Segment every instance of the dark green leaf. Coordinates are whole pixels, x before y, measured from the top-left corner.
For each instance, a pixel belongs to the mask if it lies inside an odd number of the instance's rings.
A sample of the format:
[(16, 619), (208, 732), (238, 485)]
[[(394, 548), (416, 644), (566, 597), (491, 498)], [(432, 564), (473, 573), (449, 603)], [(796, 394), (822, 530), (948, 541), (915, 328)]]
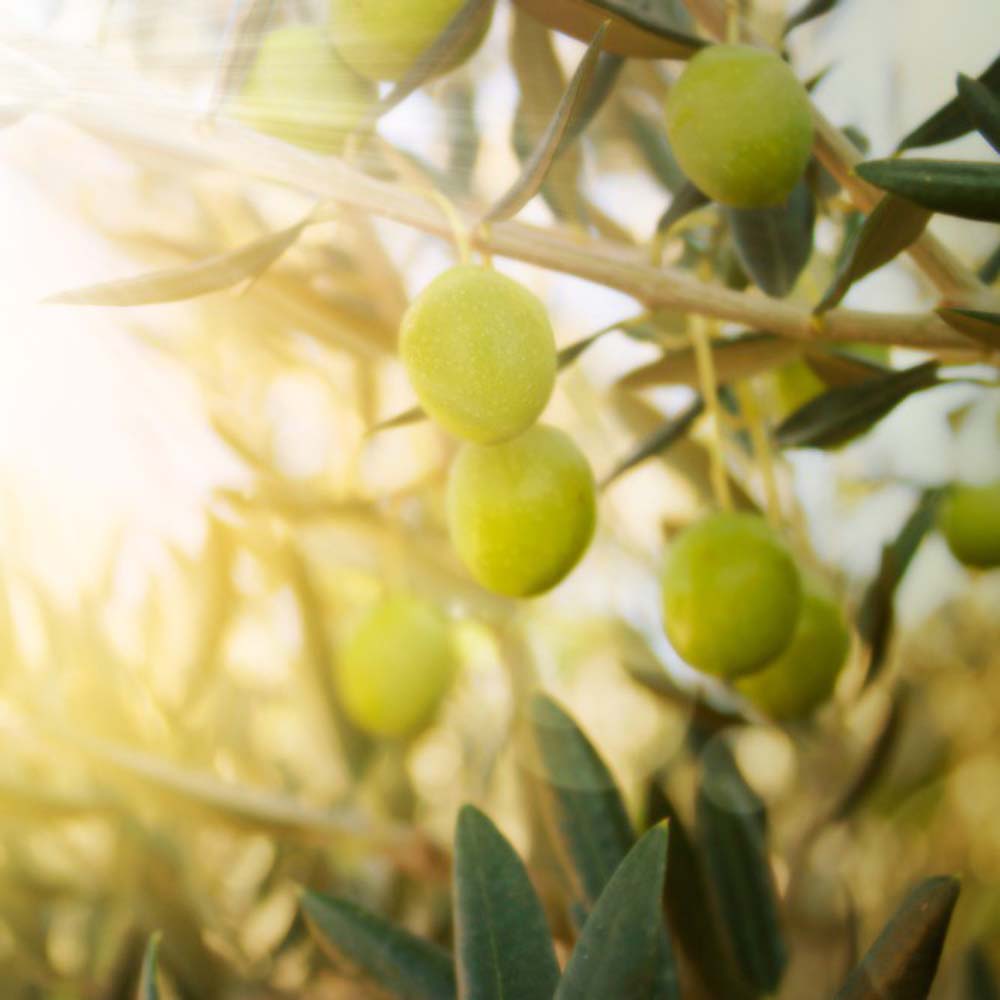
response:
[(551, 1000), (560, 974), (546, 917), (527, 872), (516, 852), (487, 816), (468, 804), (459, 813), (455, 839), (454, 896), (455, 908), (455, 941), (460, 995), (465, 1000)]
[(142, 963), (139, 983), (136, 995), (137, 1000), (159, 1000), (160, 994), (159, 988), (157, 983), (159, 950), (161, 941), (161, 934), (157, 932), (150, 937), (145, 950)]
[(557, 154), (564, 150), (563, 141), (581, 110), (596, 68), (607, 26), (601, 25), (580, 62), (557, 108), (556, 112), (528, 160), (519, 178), (489, 211), (484, 218), (485, 222), (498, 221), (515, 215), (539, 190)]
[(702, 772), (696, 799), (697, 833), (721, 917), (743, 976), (754, 987), (766, 993), (776, 993), (788, 958), (779, 923), (779, 909), (766, 847), (766, 820), (762, 803), (745, 782), (725, 744), (715, 739), (702, 756)]
[(639, 442), (633, 450), (626, 457), (619, 461), (600, 483), (602, 489), (607, 487), (622, 475), (651, 457), (662, 453), (678, 440), (687, 434), (704, 410), (704, 401), (699, 395), (695, 400), (676, 417), (666, 422), (646, 438)]
[(854, 385), (888, 373), (891, 369), (862, 357), (854, 355), (847, 351), (829, 350), (810, 350), (806, 352), (804, 361), (817, 377), (829, 388)]
[(960, 889), (958, 880), (952, 877), (928, 878), (908, 895), (859, 965), (836, 996), (836, 1000), (924, 1000), (929, 994), (936, 972), (951, 917)]
[(556, 155), (557, 157), (585, 131), (587, 127), (604, 105), (611, 94), (625, 64), (625, 59), (621, 56), (602, 51), (590, 83), (582, 97), (578, 110), (564, 136)]
[(958, 90), (960, 99), (971, 121), (976, 129), (996, 151), (1000, 153), (1000, 98), (981, 82), (960, 74), (958, 78)]
[(308, 891), (303, 894), (301, 905), (311, 933), (326, 953), (338, 964), (352, 969), (391, 994), (418, 1000), (452, 1000), (457, 996), (452, 957), (438, 946), (423, 940), (348, 901)]
[(783, 421), (775, 431), (777, 443), (783, 448), (799, 447), (828, 448), (840, 446), (868, 430), (910, 395), (939, 384), (937, 362), (931, 361), (900, 371), (896, 371), (856, 384), (833, 388), (809, 401)]
[(888, 195), (881, 200), (858, 231), (852, 244), (833, 281), (814, 310), (818, 315), (838, 305), (852, 284), (889, 262), (908, 247), (922, 234), (932, 215), (930, 211), (904, 198)]
[(579, 899), (588, 908), (594, 905), (617, 867), (634, 841), (634, 835), (618, 788), (609, 770), (593, 746), (571, 717), (550, 696), (536, 695), (530, 704), (530, 720), (543, 782), (542, 795), (547, 820)]
[(783, 32), (786, 35), (795, 28), (811, 21), (827, 13), (835, 7), (839, 0), (810, 0), (803, 8), (789, 19)]
[(656, 230), (658, 234), (666, 234), (680, 220), (698, 209), (710, 203), (710, 198), (688, 180), (676, 193), (657, 223)]
[[(908, 149), (936, 145), (961, 137), (971, 131), (973, 127), (962, 101), (956, 97), (945, 104), (920, 125), (901, 140), (896, 151), (901, 152)], [(1000, 56), (977, 78), (992, 92), (1000, 94)]]
[(1000, 988), (986, 952), (981, 945), (974, 945), (967, 953), (965, 963), (965, 974), (966, 984), (963, 996), (964, 1000), (1000, 1000)]
[(784, 204), (762, 209), (742, 209), (726, 208), (726, 212), (738, 257), (748, 275), (758, 287), (771, 296), (782, 297), (792, 289), (812, 254), (815, 211), (813, 195), (805, 181), (800, 181)]
[(663, 968), (665, 935), (662, 918), (662, 896), (669, 839), (666, 824), (659, 824), (647, 832), (631, 850), (612, 875), (585, 924), (567, 965), (554, 1000), (608, 1000), (612, 998), (666, 998), (677, 994), (664, 986)]
[(871, 160), (856, 166), (855, 172), (869, 183), (937, 212), (975, 220), (1000, 222), (1000, 164), (955, 161), (913, 160), (890, 160)]
[(998, 244), (991, 255), (982, 264), (978, 272), (979, 279), (985, 284), (992, 285), (1000, 274), (1000, 244)]
[(679, 195), (684, 186), (690, 184), (676, 161), (661, 122), (653, 116), (626, 104), (625, 109), (626, 124), (633, 138), (637, 149), (650, 168), (654, 176), (665, 189)]
[(885, 661), (894, 622), (895, 594), (923, 539), (935, 525), (942, 492), (936, 489), (926, 491), (896, 537), (882, 549), (879, 569), (875, 578), (866, 590), (858, 614), (858, 632), (869, 649), (867, 680), (871, 681), (878, 675)]
[(954, 329), (994, 350), (1000, 349), (1000, 314), (968, 309), (952, 308), (941, 308), (937, 310), (938, 315)]

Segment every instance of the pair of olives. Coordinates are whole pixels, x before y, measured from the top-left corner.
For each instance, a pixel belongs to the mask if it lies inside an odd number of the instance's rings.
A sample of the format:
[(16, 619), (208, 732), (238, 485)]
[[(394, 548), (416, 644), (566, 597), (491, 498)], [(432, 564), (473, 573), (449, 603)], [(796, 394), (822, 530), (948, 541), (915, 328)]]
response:
[[(292, 25), (272, 31), (262, 40), (235, 110), (240, 118), (253, 127), (291, 143), (326, 154), (340, 153), (346, 138), (360, 126), (377, 97), (377, 81), (399, 81), (443, 31), (463, 6), (463, 0), (331, 0), (329, 26)], [(478, 47), (490, 24), (485, 17), (468, 42), (446, 63), (437, 68), (440, 73), (450, 70), (468, 58)]]
[(713, 513), (685, 530), (671, 546), (660, 579), (665, 630), (677, 652), (695, 668), (729, 681), (762, 711), (776, 719), (792, 719), (807, 716), (830, 697), (850, 647), (849, 631), (841, 610), (815, 579), (803, 580), (793, 556), (775, 532), (757, 515), (746, 513)]

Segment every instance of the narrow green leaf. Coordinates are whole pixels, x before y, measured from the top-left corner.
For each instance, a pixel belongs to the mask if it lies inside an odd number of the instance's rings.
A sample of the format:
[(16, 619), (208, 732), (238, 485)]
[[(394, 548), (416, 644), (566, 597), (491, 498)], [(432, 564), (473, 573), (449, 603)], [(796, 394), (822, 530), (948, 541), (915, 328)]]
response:
[(804, 361), (817, 377), (828, 387), (832, 387), (855, 385), (889, 373), (891, 369), (868, 359), (843, 351), (832, 349), (824, 350), (807, 350)]
[(960, 99), (971, 121), (976, 129), (996, 151), (1000, 153), (1000, 98), (981, 82), (959, 73), (957, 86)]
[(638, 151), (649, 167), (657, 181), (667, 190), (678, 196), (683, 188), (690, 183), (679, 166), (668, 141), (661, 121), (623, 101), (625, 112), (625, 123)]
[(992, 285), (1000, 275), (1000, 245), (999, 243), (992, 253), (983, 263), (979, 269), (978, 274), (979, 279), (986, 285)]
[(347, 966), (392, 995), (418, 1000), (454, 1000), (457, 994), (452, 957), (443, 949), (419, 938), (351, 902), (306, 890), (301, 899), (301, 907), (313, 937), (338, 966)]
[(136, 996), (137, 1000), (160, 1000), (160, 991), (158, 985), (158, 978), (159, 952), (162, 936), (160, 932), (155, 932), (150, 937), (144, 953)]
[(788, 959), (779, 924), (779, 909), (765, 843), (766, 825), (763, 804), (745, 782), (725, 744), (716, 739), (702, 756), (702, 771), (696, 801), (697, 834), (705, 858), (713, 892), (737, 962), (744, 976), (752, 986), (766, 993), (776, 993)]
[(738, 257), (747, 274), (759, 288), (774, 297), (784, 297), (793, 287), (812, 254), (815, 211), (813, 195), (805, 181), (800, 181), (784, 204), (763, 209), (725, 209)]
[(992, 349), (1000, 349), (1000, 314), (976, 310), (956, 308), (939, 308), (936, 313), (954, 329)]
[(612, 875), (585, 924), (564, 972), (553, 1000), (607, 1000), (612, 997), (666, 997), (662, 989), (662, 946), (665, 939), (661, 908), (669, 838), (666, 824), (659, 824), (646, 833), (631, 850)]
[(464, 806), (459, 815), (455, 839), (454, 900), (459, 993), (466, 1000), (550, 1000), (561, 976), (545, 914), (521, 859), (489, 818), (472, 806)]
[(694, 401), (677, 416), (667, 421), (663, 425), (637, 444), (629, 454), (617, 463), (609, 473), (601, 480), (600, 488), (604, 489), (624, 474), (650, 458), (663, 453), (672, 445), (686, 435), (704, 411), (704, 401), (699, 395)]
[(417, 423), (427, 419), (427, 415), (420, 406), (415, 406), (399, 414), (377, 423), (370, 428), (367, 433), (369, 437), (385, 431)]
[(710, 204), (710, 199), (702, 191), (689, 181), (685, 181), (682, 187), (675, 193), (668, 206), (657, 222), (656, 231), (660, 234), (666, 234), (680, 220), (703, 206)]
[(579, 900), (588, 908), (594, 905), (617, 867), (633, 843), (634, 835), (618, 788), (608, 768), (574, 720), (550, 696), (536, 695), (530, 703), (530, 722), (543, 782), (543, 797), (547, 821)]
[(869, 183), (937, 212), (975, 220), (1000, 222), (1000, 164), (955, 161), (913, 160), (888, 160), (869, 161), (856, 166), (855, 172)]
[(557, 153), (557, 157), (584, 132), (589, 124), (596, 116), (610, 96), (625, 64), (625, 60), (622, 56), (607, 52), (600, 52), (597, 65), (589, 85), (581, 99), (579, 108), (564, 136)]
[(887, 924), (871, 948), (836, 996), (836, 1000), (921, 1000), (928, 996), (936, 973), (952, 913), (960, 891), (958, 880), (952, 877), (934, 877), (926, 880), (910, 893)]
[(833, 281), (814, 310), (818, 315), (838, 305), (854, 283), (892, 260), (911, 245), (923, 233), (933, 212), (904, 198), (888, 195), (881, 200), (858, 231)]
[[(901, 140), (896, 149), (896, 153), (915, 148), (937, 145), (960, 137), (971, 131), (973, 126), (962, 100), (957, 97), (949, 101)], [(1000, 93), (1000, 56), (998, 56), (984, 72), (978, 77), (978, 81), (988, 88), (992, 93)]]
[(940, 488), (924, 491), (919, 502), (894, 539), (883, 547), (878, 572), (864, 594), (859, 610), (857, 623), (859, 634), (869, 650), (866, 684), (878, 676), (885, 661), (895, 617), (894, 609), (896, 592), (923, 539), (934, 527), (942, 494)]
[(43, 300), (50, 304), (109, 306), (137, 306), (181, 301), (225, 289), (261, 274), (284, 254), (297, 240), (307, 225), (329, 220), (328, 216), (311, 212), (305, 219), (286, 229), (263, 237), (237, 249), (180, 267), (167, 269), (133, 278), (103, 283), (59, 293)]
[(963, 995), (964, 1000), (1000, 1000), (1000, 985), (993, 970), (988, 956), (984, 948), (978, 944), (971, 947), (967, 953), (965, 961), (965, 977), (966, 983)]
[(833, 388), (809, 401), (783, 421), (774, 432), (779, 447), (833, 448), (844, 444), (868, 430), (912, 394), (939, 384), (937, 361), (929, 361), (901, 371), (894, 371), (857, 384)]
[(784, 28), (784, 36), (794, 29), (815, 19), (831, 11), (840, 0), (810, 0), (803, 8), (789, 19)]
[(489, 211), (482, 221), (491, 222), (509, 218), (517, 213), (539, 190), (556, 156), (563, 148), (563, 141), (581, 108), (596, 68), (607, 27), (604, 23), (598, 30), (576, 70), (557, 108), (556, 112), (525, 165), (520, 177)]

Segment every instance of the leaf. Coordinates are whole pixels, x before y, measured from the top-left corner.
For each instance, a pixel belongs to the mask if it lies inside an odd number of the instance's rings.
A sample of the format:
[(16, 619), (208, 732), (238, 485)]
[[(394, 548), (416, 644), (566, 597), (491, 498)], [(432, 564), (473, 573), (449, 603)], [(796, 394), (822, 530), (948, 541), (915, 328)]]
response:
[(459, 990), (462, 1000), (550, 1000), (561, 976), (546, 917), (527, 872), (516, 852), (487, 816), (468, 804), (460, 812), (456, 828), (454, 883), (455, 935)]
[(427, 415), (420, 406), (415, 406), (399, 414), (377, 423), (368, 430), (368, 436), (373, 436), (381, 432), (417, 423), (427, 419)]
[(133, 278), (98, 284), (53, 295), (43, 300), (49, 304), (112, 306), (135, 306), (175, 302), (222, 290), (263, 273), (295, 243), (306, 226), (329, 220), (329, 216), (315, 210), (305, 218), (291, 227), (263, 237), (235, 250), (207, 258), (192, 264), (163, 270)]
[(136, 995), (137, 1000), (159, 1000), (160, 994), (157, 981), (159, 958), (159, 951), (162, 935), (158, 932), (154, 932), (150, 937), (145, 950), (142, 962), (140, 978)]
[(895, 594), (924, 537), (931, 531), (936, 522), (938, 509), (943, 493), (940, 489), (926, 490), (914, 510), (904, 523), (898, 535), (888, 544), (883, 547), (878, 572), (864, 594), (859, 610), (857, 623), (860, 636), (869, 648), (869, 660), (866, 677), (867, 684), (878, 675), (885, 661), (894, 622)]
[(959, 881), (952, 877), (935, 877), (924, 881), (908, 895), (883, 930), (876, 941), (836, 996), (835, 1000), (921, 1000), (928, 996), (935, 976), (952, 913), (960, 891)]
[(726, 212), (738, 257), (747, 274), (759, 288), (774, 297), (784, 297), (793, 287), (812, 254), (815, 211), (813, 195), (806, 182), (800, 180), (785, 203), (774, 207), (754, 209), (726, 208)]
[(996, 151), (1000, 153), (1000, 97), (991, 92), (987, 86), (960, 73), (957, 86), (960, 99), (970, 120), (976, 129)]
[(699, 396), (676, 417), (668, 421), (643, 440), (605, 476), (600, 483), (600, 488), (604, 489), (625, 473), (651, 457), (661, 454), (677, 441), (687, 434), (704, 410), (704, 400)]
[(766, 828), (763, 805), (745, 782), (725, 744), (716, 739), (702, 755), (702, 771), (696, 799), (697, 835), (706, 861), (713, 892), (738, 964), (749, 983), (765, 993), (776, 993), (788, 959), (779, 924), (779, 910), (765, 843)]
[(807, 350), (804, 361), (813, 372), (827, 387), (833, 387), (855, 385), (889, 373), (891, 369), (868, 359), (854, 355), (847, 351), (829, 349), (825, 350)]
[(658, 824), (645, 834), (631, 850), (612, 875), (585, 924), (568, 962), (553, 1000), (607, 1000), (612, 997), (630, 998), (671, 996), (662, 987), (662, 948), (664, 937), (661, 907), (669, 838), (666, 824)]
[(248, 2), (232, 6), (223, 41), (223, 54), (218, 67), (208, 108), (215, 110), (222, 106), (227, 99), (239, 94), (253, 65), (260, 39), (267, 28), (276, 5), (274, 0), (248, 0)]
[[(717, 340), (712, 343), (712, 355), (717, 377), (721, 384), (750, 377), (779, 366), (802, 353), (802, 345), (790, 339), (763, 333), (749, 333), (726, 339)], [(622, 388), (633, 390), (665, 385), (684, 385), (695, 387), (700, 385), (696, 353), (693, 348), (687, 347), (667, 352), (657, 360), (631, 372), (622, 378), (618, 384)]]
[(707, 43), (688, 32), (689, 22), (683, 21), (661, 0), (515, 0), (518, 5), (547, 26), (582, 41), (590, 40), (599, 25), (606, 20), (611, 20), (606, 48), (610, 53), (630, 57), (660, 59), (687, 58)]
[(937, 212), (975, 220), (1000, 222), (1000, 164), (955, 161), (913, 160), (889, 160), (868, 161), (855, 166), (855, 172), (868, 182)]
[(936, 313), (954, 329), (994, 350), (1000, 349), (1000, 314), (976, 310), (957, 308), (939, 308)]
[(987, 285), (992, 285), (1000, 274), (1000, 244), (998, 244), (991, 255), (985, 260), (979, 269), (977, 275), (980, 281)]
[(347, 964), (373, 983), (391, 994), (413, 1000), (452, 1000), (457, 996), (452, 957), (441, 947), (419, 938), (349, 901), (306, 890), (300, 904), (311, 934), (337, 965)]
[(965, 976), (966, 984), (963, 996), (966, 1000), (1000, 1000), (1000, 988), (990, 963), (989, 958), (984, 948), (978, 944), (973, 946), (968, 950), (965, 960)]
[(651, 115), (634, 107), (629, 103), (623, 101), (626, 125), (638, 150), (656, 178), (665, 189), (678, 195), (684, 187), (690, 183), (677, 163), (661, 122)]
[(700, 208), (711, 203), (709, 197), (689, 181), (685, 181), (682, 187), (675, 193), (668, 206), (657, 222), (656, 230), (658, 234), (667, 234), (672, 227), (683, 218)]
[[(936, 145), (961, 137), (971, 131), (973, 126), (962, 100), (956, 97), (945, 104), (921, 124), (901, 140), (896, 149), (897, 153), (914, 148)], [(1000, 93), (1000, 56), (999, 55), (977, 79), (993, 93)]]
[(535, 695), (530, 704), (529, 717), (543, 782), (543, 799), (548, 824), (579, 898), (588, 908), (594, 905), (635, 838), (618, 788), (609, 770), (593, 746), (571, 717), (552, 699), (545, 695)]
[(907, 248), (922, 234), (932, 215), (930, 211), (904, 198), (888, 195), (883, 198), (869, 215), (855, 237), (831, 284), (813, 312), (820, 314), (838, 305), (854, 283), (892, 260)]
[(563, 149), (563, 141), (580, 109), (587, 92), (596, 67), (607, 26), (602, 23), (580, 62), (549, 124), (525, 165), (520, 177), (489, 211), (484, 218), (484, 222), (498, 221), (515, 215), (538, 191), (557, 154)]
[(581, 99), (580, 106), (564, 137), (557, 153), (557, 157), (585, 131), (610, 96), (625, 64), (625, 60), (622, 56), (602, 51), (589, 86)]
[(810, 0), (801, 10), (790, 18), (785, 26), (783, 34), (786, 35), (797, 27), (807, 23), (831, 11), (840, 0)]
[(939, 384), (937, 361), (929, 361), (901, 371), (896, 371), (855, 384), (833, 388), (809, 401), (786, 418), (774, 432), (779, 447), (833, 448), (844, 444), (872, 427), (910, 395)]

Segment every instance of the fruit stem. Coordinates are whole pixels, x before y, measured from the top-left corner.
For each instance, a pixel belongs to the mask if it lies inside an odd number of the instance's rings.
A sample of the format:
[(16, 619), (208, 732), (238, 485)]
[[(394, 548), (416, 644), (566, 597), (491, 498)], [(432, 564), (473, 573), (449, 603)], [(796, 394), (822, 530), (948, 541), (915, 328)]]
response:
[(690, 329), (695, 351), (701, 391), (712, 426), (709, 450), (711, 461), (711, 479), (713, 492), (718, 506), (725, 511), (732, 510), (732, 502), (724, 456), (723, 417), (718, 397), (718, 386), (710, 340), (712, 322), (700, 316), (691, 316)]
[(427, 194), (441, 209), (449, 224), (454, 242), (459, 263), (467, 266), (471, 261), (471, 247), (469, 233), (454, 203), (441, 192), (434, 189), (428, 189)]
[(769, 523), (776, 528), (780, 527), (782, 520), (782, 512), (773, 452), (770, 445), (756, 388), (750, 380), (743, 380), (737, 386), (737, 392), (740, 405), (751, 440), (754, 455), (763, 483), (766, 512)]

